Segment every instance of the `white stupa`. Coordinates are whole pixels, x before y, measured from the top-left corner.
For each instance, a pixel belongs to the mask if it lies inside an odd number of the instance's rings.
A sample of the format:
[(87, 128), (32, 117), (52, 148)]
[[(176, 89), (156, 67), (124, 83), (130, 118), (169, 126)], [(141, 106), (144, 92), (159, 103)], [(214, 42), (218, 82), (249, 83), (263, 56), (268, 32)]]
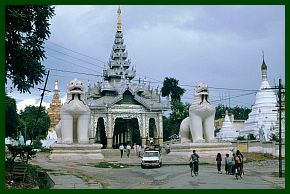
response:
[(265, 141), (270, 141), (270, 135), (274, 133), (277, 128), (277, 111), (272, 111), (277, 109), (277, 102), (276, 97), (274, 92), (269, 84), (267, 80), (267, 66), (264, 60), (264, 55), (263, 58), (263, 62), (261, 67), (262, 75), (262, 80), (260, 88), (256, 95), (256, 99), (255, 103), (252, 107), (252, 110), (249, 116), (248, 120), (245, 121), (245, 127), (240, 130), (239, 136), (244, 136), (246, 139), (249, 134), (253, 134), (256, 138)]
[(233, 127), (232, 122), (231, 123), (229, 116), (228, 117), (228, 112), (226, 109), (225, 116), (220, 132), (217, 134), (216, 138), (220, 141), (231, 141), (236, 140), (239, 134), (238, 134)]

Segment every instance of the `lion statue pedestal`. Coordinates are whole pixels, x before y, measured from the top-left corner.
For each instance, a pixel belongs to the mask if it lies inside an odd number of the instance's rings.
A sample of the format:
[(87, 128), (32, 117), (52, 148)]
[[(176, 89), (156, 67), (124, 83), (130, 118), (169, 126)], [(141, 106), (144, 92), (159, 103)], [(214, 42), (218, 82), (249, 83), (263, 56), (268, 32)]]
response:
[(62, 107), (60, 111), (60, 116), (61, 120), (55, 129), (58, 137), (58, 142), (51, 147), (53, 149), (51, 154), (48, 158), (55, 160), (70, 160), (93, 159), (103, 159), (104, 157), (101, 152), (102, 144), (89, 144), (90, 110), (85, 101), (84, 96), (84, 87), (82, 82), (76, 79), (70, 81), (67, 87), (67, 99), (65, 103)]
[(188, 157), (192, 154), (192, 150), (196, 149), (196, 151), (200, 156), (200, 161), (210, 163), (215, 162), (215, 157), (219, 151), (223, 156), (227, 153), (230, 154), (233, 147), (231, 143), (218, 143), (214, 136), (214, 130), (215, 108), (210, 103), (208, 99), (208, 85), (201, 83), (196, 86), (195, 94), (195, 98), (189, 109), (189, 116), (182, 121), (180, 125), (180, 130), (179, 134), (181, 143), (179, 144), (170, 144), (170, 155), (183, 156), (188, 156)]

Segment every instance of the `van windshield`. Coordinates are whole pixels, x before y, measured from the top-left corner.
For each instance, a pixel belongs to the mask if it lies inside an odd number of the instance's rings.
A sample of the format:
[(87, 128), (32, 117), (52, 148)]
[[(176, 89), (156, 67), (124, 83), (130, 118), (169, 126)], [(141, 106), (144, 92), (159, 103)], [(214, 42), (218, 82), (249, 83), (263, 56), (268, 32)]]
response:
[(144, 155), (146, 157), (158, 157), (159, 156), (158, 152), (145, 152)]

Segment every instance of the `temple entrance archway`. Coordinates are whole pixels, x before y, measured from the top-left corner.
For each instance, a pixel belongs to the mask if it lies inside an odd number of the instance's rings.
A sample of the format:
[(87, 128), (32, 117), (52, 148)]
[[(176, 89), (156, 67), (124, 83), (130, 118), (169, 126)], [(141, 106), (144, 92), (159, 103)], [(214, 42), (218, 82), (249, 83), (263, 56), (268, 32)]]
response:
[(141, 144), (140, 130), (139, 129), (138, 121), (136, 118), (128, 119), (120, 118), (116, 118), (115, 121), (113, 136), (113, 148), (119, 148), (119, 145), (122, 144), (124, 145), (136, 143), (137, 144)]
[(99, 118), (97, 124), (96, 134), (95, 139), (96, 139), (96, 143), (100, 143), (104, 146), (101, 148), (106, 148), (107, 146), (107, 138), (106, 134), (105, 129), (104, 119), (103, 118)]

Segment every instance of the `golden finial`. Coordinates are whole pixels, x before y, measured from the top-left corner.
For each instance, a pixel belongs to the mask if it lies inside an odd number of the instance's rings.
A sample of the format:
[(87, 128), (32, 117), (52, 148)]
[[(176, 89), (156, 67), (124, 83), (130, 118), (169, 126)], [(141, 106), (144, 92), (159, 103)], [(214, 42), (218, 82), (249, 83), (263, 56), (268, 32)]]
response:
[(121, 26), (121, 15), (120, 17), (121, 13), (120, 4), (117, 11), (118, 15), (118, 20), (117, 27), (117, 31), (120, 32), (122, 31)]

